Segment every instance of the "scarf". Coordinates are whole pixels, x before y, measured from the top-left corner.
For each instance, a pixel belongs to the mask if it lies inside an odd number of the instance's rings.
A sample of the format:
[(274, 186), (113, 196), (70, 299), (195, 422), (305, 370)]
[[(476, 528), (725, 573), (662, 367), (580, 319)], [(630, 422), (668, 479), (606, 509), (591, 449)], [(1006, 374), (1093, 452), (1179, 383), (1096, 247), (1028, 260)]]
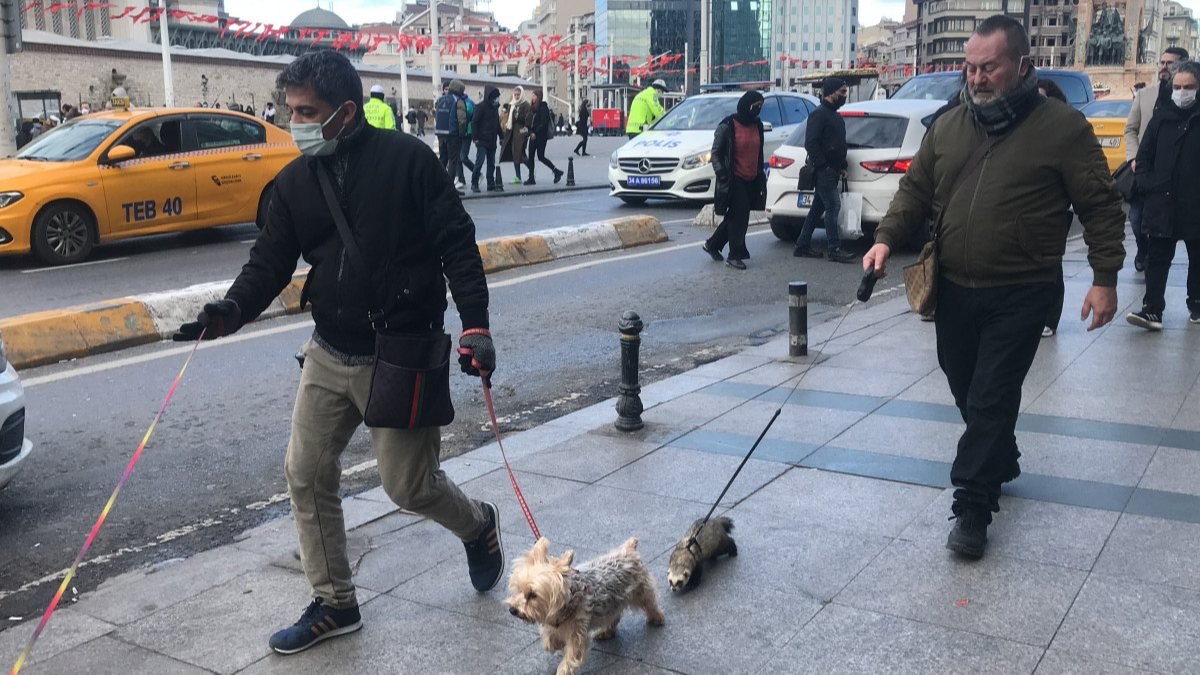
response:
[(514, 98), (510, 100), (510, 107), (507, 120), (507, 128), (511, 130), (513, 127), (514, 120), (520, 101), (514, 97)]
[(1040, 95), (1037, 88), (1038, 78), (1035, 68), (1031, 66), (1026, 76), (1020, 81), (1015, 89), (1002, 96), (998, 96), (985, 103), (975, 103), (969, 92), (968, 87), (964, 86), (960, 94), (961, 101), (972, 113), (988, 135), (999, 135), (1008, 131), (1036, 105), (1040, 102)]

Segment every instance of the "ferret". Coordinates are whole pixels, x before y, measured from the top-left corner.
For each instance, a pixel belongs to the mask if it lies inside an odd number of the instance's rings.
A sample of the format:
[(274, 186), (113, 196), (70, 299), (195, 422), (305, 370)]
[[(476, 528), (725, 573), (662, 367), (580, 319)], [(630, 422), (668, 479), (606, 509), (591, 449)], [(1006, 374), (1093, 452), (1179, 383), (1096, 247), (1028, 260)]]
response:
[(726, 554), (730, 557), (736, 557), (738, 553), (736, 543), (730, 534), (734, 526), (730, 518), (722, 516), (708, 520), (698, 519), (692, 524), (671, 555), (668, 570), (668, 580), (672, 591), (680, 591), (693, 588), (699, 584), (702, 576), (703, 562)]

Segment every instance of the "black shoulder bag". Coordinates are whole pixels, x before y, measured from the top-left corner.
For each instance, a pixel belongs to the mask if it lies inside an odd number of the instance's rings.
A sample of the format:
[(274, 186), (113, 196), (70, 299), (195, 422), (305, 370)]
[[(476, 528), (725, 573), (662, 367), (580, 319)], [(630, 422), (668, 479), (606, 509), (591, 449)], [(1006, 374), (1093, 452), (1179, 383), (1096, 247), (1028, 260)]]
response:
[(366, 279), (371, 289), (372, 303), (376, 308), (368, 315), (376, 333), (375, 361), (364, 418), (367, 427), (399, 429), (447, 426), (454, 418), (449, 382), (450, 336), (440, 329), (425, 333), (403, 333), (387, 331), (384, 321), (384, 306), (373, 283), (371, 275), (332, 188), (328, 169), (318, 160), (318, 178), (323, 195), (342, 241), (357, 272)]

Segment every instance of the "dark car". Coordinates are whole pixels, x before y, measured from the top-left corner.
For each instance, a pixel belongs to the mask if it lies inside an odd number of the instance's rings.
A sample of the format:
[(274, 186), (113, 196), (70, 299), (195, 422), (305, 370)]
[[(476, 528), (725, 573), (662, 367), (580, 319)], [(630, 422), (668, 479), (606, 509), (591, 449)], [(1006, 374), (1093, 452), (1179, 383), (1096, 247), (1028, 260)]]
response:
[[(896, 99), (914, 99), (950, 101), (957, 96), (962, 85), (962, 73), (957, 71), (922, 74), (914, 77), (904, 84), (891, 98)], [(1095, 97), (1091, 81), (1088, 75), (1082, 71), (1038, 69), (1039, 78), (1050, 79), (1060, 86), (1071, 105), (1078, 109), (1093, 101)]]

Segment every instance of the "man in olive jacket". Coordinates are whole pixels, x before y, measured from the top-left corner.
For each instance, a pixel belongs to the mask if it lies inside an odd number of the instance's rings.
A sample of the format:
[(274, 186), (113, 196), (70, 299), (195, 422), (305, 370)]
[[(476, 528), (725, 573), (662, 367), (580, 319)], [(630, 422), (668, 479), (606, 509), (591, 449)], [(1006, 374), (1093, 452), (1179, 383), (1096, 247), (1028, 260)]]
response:
[[(935, 323), (939, 362), (966, 425), (951, 471), (956, 522), (946, 547), (972, 559), (983, 556), (992, 512), (997, 512), (1001, 485), (1020, 475), (1014, 431), (1025, 377), (1032, 364), (1057, 280), (1074, 209), (1082, 222), (1094, 282), (1083, 303), (1081, 321), (1092, 315), (1090, 331), (1109, 323), (1117, 310), (1116, 280), (1124, 261), (1124, 218), (1121, 202), (1090, 124), (1071, 107), (1037, 94), (1037, 75), (1028, 60), (1029, 42), (1024, 28), (1010, 17), (994, 16), (981, 23), (966, 45), (966, 82), (960, 106), (950, 110), (931, 127), (876, 234), (876, 242), (862, 262), (881, 277), (891, 250), (925, 226), (929, 218), (941, 219)], [(964, 166), (990, 136), (997, 143), (971, 167)]]

